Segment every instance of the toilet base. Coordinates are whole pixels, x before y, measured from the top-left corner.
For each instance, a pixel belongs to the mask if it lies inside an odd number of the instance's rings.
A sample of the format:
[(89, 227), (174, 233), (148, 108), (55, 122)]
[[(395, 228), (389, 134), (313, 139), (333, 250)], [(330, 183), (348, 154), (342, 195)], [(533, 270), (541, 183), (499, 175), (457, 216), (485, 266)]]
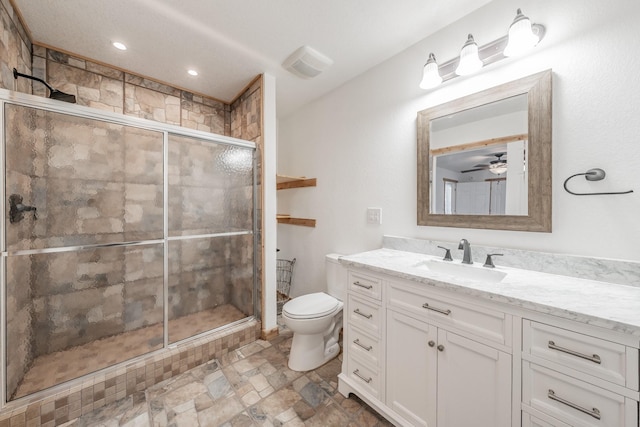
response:
[(340, 353), (340, 347), (338, 343), (334, 342), (325, 349), (323, 334), (309, 335), (294, 334), (288, 364), (290, 370), (303, 372), (313, 370), (334, 358)]
[(325, 332), (318, 334), (306, 334), (294, 333), (288, 363), (289, 369), (302, 372), (313, 370), (336, 357), (340, 353), (339, 336), (342, 326), (342, 311), (333, 320), (331, 325)]

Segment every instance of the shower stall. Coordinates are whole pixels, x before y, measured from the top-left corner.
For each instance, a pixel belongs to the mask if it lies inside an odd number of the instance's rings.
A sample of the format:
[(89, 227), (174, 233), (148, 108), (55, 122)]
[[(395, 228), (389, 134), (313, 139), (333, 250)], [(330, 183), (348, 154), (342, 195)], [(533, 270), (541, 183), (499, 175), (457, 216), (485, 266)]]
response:
[(0, 286), (2, 291), (3, 402), (12, 401), (163, 349), (205, 333), (252, 319), (257, 310), (256, 271), (256, 193), (255, 143), (86, 108), (4, 91), (0, 93), (2, 129), (2, 202)]

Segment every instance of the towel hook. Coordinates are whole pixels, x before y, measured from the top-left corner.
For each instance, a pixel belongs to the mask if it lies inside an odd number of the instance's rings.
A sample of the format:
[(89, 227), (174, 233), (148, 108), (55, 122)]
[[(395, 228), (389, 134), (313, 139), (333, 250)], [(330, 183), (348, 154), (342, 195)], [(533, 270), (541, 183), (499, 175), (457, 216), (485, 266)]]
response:
[(604, 192), (582, 193), (577, 193), (572, 191), (567, 188), (567, 184), (569, 180), (577, 176), (585, 176), (585, 179), (589, 181), (597, 181), (605, 179), (606, 174), (604, 170), (599, 168), (593, 168), (584, 173), (580, 173), (569, 176), (564, 182), (564, 189), (569, 193), (573, 195), (583, 196), (584, 195), (607, 195), (628, 194), (633, 192), (633, 190), (630, 190), (622, 192)]

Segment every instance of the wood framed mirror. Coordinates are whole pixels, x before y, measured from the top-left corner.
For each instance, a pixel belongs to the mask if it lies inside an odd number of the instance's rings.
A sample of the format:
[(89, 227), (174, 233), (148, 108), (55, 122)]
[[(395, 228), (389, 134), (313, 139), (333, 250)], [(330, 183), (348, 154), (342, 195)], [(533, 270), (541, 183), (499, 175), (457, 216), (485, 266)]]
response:
[(552, 71), (542, 72), (418, 112), (417, 123), (418, 130), (417, 213), (417, 225), (540, 232), (551, 232), (552, 178)]

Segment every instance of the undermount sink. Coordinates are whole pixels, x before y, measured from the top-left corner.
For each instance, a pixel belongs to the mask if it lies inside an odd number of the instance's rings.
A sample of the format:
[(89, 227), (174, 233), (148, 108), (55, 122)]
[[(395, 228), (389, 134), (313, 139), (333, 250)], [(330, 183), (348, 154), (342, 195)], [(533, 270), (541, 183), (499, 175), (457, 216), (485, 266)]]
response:
[(482, 267), (482, 264), (477, 264), (469, 265), (454, 261), (426, 260), (413, 265), (415, 268), (422, 269), (426, 269), (436, 273), (441, 273), (460, 278), (486, 282), (500, 282), (507, 274), (503, 271)]

